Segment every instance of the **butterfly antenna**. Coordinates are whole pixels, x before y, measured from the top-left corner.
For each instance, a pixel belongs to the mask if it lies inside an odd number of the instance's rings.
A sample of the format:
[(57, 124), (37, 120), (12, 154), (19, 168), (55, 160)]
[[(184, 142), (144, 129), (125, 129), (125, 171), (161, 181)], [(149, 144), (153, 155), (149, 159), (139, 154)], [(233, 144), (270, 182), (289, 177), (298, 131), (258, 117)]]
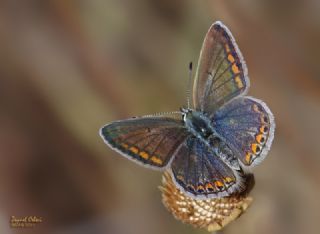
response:
[(150, 117), (148, 118), (153, 117), (161, 117), (173, 115), (180, 115), (183, 113), (180, 111), (174, 111), (170, 112), (162, 112), (148, 115), (144, 115), (140, 117)]
[(191, 90), (191, 86), (192, 76), (193, 63), (191, 61), (189, 64), (189, 77), (188, 81), (187, 94), (186, 92), (187, 96), (187, 107), (189, 110), (190, 106)]

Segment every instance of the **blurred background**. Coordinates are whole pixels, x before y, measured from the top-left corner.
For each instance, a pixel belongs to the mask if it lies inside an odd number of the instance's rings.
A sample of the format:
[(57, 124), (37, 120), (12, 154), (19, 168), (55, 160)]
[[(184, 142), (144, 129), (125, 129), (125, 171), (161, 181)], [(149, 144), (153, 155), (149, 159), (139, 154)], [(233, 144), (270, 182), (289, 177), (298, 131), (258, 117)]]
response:
[[(0, 104), (0, 233), (62, 233), (163, 234), (183, 233), (187, 234), (208, 233), (176, 221), (163, 206), (159, 189), (161, 173), (142, 168), (125, 159), (109, 149), (98, 136), (98, 129), (106, 123), (118, 119), (158, 112), (176, 110), (185, 103), (189, 61), (196, 63), (204, 36), (211, 24), (217, 20), (222, 20), (232, 31), (247, 62), (252, 85), (249, 94), (265, 101), (274, 113), (277, 125), (273, 147), (267, 159), (254, 170), (256, 185), (251, 194), (254, 198), (253, 204), (245, 214), (225, 228), (222, 233), (260, 233), (319, 233), (320, 207), (320, 146), (319, 141), (320, 123), (320, 68), (319, 63), (320, 45), (320, 2), (315, 0), (304, 1), (248, 0), (237, 1), (147, 0), (94, 0), (90, 1), (36, 0), (21, 1), (15, 0), (2, 0), (0, 4)], [(32, 228), (10, 228), (10, 216), (41, 216), (43, 222)]]

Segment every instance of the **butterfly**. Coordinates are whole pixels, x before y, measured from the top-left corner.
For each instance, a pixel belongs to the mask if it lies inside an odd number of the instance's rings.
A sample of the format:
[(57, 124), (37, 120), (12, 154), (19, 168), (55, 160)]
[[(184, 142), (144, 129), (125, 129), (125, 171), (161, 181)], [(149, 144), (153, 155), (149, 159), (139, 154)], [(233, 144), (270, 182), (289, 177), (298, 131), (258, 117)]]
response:
[(182, 108), (178, 117), (172, 117), (165, 115), (155, 116), (145, 116), (111, 122), (100, 129), (100, 134), (106, 144), (119, 153), (139, 164), (152, 169), (169, 170), (176, 186), (187, 195), (196, 199), (217, 198), (225, 197), (245, 189), (243, 179), (248, 171), (261, 162), (266, 156), (271, 146), (273, 140), (275, 127), (274, 117), (267, 105), (262, 101), (246, 95), (250, 86), (246, 64), (232, 34), (222, 22), (217, 21), (209, 28), (203, 43), (194, 80), (192, 95), (192, 107)]

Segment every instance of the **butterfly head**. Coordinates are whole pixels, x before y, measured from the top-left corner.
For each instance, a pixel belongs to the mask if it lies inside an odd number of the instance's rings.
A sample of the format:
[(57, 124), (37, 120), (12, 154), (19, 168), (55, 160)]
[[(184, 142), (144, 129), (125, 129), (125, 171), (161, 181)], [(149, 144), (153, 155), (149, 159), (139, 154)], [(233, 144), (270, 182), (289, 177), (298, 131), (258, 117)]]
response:
[(191, 120), (191, 123), (193, 118), (194, 120), (194, 115), (195, 115), (197, 111), (195, 111), (189, 108), (182, 107), (181, 109), (180, 107), (180, 110), (182, 114), (183, 121), (184, 121), (187, 126), (189, 121), (190, 122)]
[(185, 118), (185, 116), (190, 115), (193, 111), (193, 110), (189, 108), (181, 107), (180, 110), (182, 114), (183, 118)]

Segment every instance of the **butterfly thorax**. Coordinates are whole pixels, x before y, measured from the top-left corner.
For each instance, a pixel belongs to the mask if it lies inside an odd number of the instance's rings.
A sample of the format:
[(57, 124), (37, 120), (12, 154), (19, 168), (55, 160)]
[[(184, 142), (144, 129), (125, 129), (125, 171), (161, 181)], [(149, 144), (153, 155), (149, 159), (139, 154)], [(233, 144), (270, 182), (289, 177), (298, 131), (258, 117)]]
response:
[(204, 113), (190, 109), (183, 109), (183, 118), (185, 125), (190, 132), (195, 136), (204, 140), (206, 140), (213, 137), (217, 138), (218, 137), (214, 130), (214, 129), (210, 120)]

